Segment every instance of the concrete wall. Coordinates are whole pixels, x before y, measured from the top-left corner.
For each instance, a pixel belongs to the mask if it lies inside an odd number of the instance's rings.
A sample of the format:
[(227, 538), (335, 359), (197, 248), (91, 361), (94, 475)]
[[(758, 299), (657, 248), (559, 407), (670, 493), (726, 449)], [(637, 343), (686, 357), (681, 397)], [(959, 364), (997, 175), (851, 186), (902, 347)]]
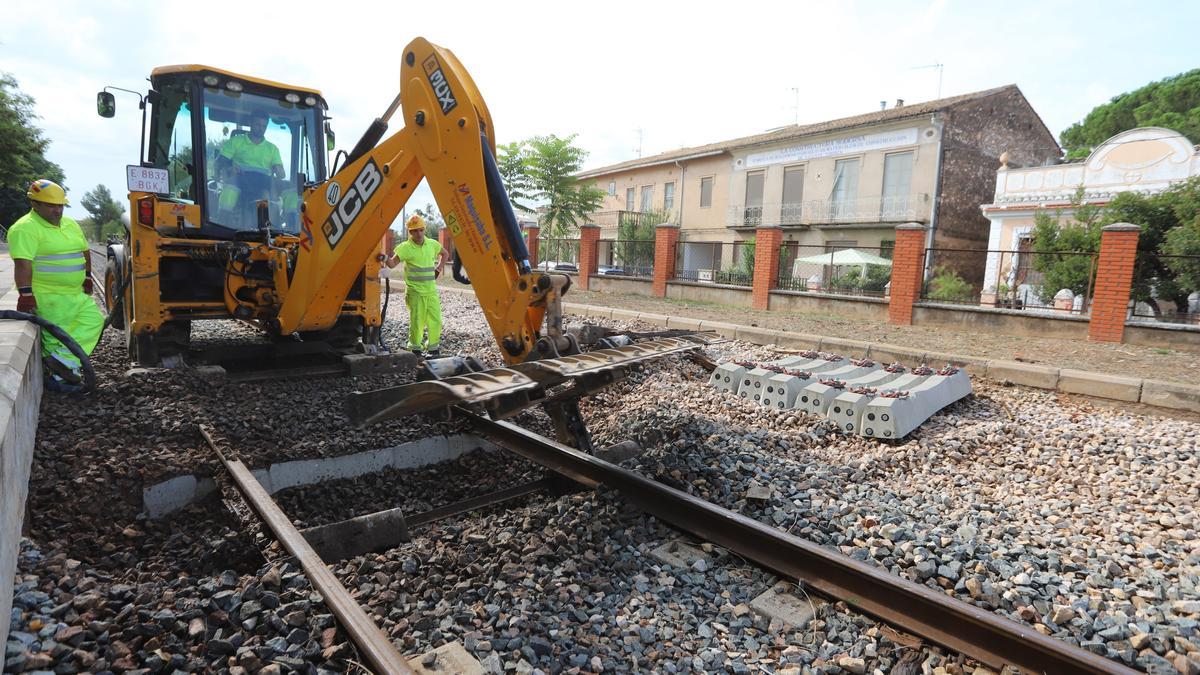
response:
[[(592, 277), (589, 281), (589, 290), (614, 293), (647, 295), (651, 295), (651, 279), (634, 278), (600, 275)], [(566, 299), (571, 301), (569, 290)]]
[[(42, 377), (39, 330), (35, 325), (22, 321), (0, 320), (0, 645), (6, 641), (11, 619), (13, 582), (24, 514), (42, 391)], [(0, 309), (15, 309), (17, 294), (15, 289), (0, 299)]]
[(1038, 315), (1027, 311), (1007, 310), (969, 306), (942, 305), (921, 302), (913, 306), (913, 325), (944, 326), (967, 332), (981, 332), (1017, 336), (1031, 336), (1087, 340), (1088, 318), (1064, 316)]
[(884, 322), (888, 320), (888, 303), (884, 299), (843, 297), (832, 295), (821, 295), (784, 291), (772, 291), (770, 295), (770, 309), (783, 311), (832, 314), (866, 320)]

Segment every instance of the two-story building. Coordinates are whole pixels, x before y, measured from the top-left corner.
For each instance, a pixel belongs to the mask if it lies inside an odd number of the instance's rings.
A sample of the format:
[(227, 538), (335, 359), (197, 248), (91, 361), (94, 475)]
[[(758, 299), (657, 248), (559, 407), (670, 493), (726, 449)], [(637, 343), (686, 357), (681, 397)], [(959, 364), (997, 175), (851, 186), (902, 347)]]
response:
[[(741, 242), (753, 237), (757, 226), (776, 225), (784, 229), (784, 241), (826, 250), (851, 247), (888, 249), (893, 244), (895, 225), (913, 222), (928, 225), (928, 246), (933, 249), (984, 248), (988, 242), (989, 224), (978, 208), (993, 197), (996, 166), (1001, 153), (1007, 151), (1009, 166), (1038, 166), (1056, 161), (1062, 153), (1056, 141), (1015, 84), (912, 105), (901, 104), (861, 115), (814, 124), (789, 126), (760, 134), (665, 153), (584, 171), (578, 176), (608, 193), (593, 221), (601, 226), (601, 239), (616, 239), (619, 212), (662, 212), (681, 227), (679, 269), (722, 268), (736, 264)], [(983, 258), (935, 251), (929, 265), (950, 265), (966, 278), (983, 280)]]

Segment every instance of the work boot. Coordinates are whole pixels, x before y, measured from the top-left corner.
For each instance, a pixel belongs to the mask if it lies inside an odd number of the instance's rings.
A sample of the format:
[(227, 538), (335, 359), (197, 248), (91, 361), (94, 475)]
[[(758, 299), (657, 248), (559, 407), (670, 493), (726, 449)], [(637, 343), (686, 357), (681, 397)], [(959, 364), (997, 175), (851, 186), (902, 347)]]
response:
[(72, 394), (82, 392), (84, 388), (82, 384), (72, 384), (65, 382), (62, 378), (52, 374), (44, 380), (45, 388), (50, 391), (55, 392)]
[(419, 348), (410, 348), (410, 351), (415, 355), (419, 357), (424, 357), (424, 355), (423, 351)]
[(426, 350), (426, 358), (440, 358), (440, 349), (436, 348)]
[(83, 382), (79, 374), (68, 364), (64, 363), (54, 356), (50, 355), (45, 358), (43, 362), (47, 370), (51, 372), (52, 376), (57, 378), (67, 385), (79, 385)]

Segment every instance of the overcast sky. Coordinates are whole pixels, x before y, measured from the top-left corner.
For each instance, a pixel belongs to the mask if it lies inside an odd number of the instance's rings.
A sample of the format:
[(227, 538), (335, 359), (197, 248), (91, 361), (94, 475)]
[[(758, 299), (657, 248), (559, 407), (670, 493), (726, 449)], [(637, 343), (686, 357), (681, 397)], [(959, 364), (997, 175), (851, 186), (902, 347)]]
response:
[[(124, 166), (137, 161), (140, 116), (133, 96), (119, 94), (116, 120), (95, 115), (95, 93), (107, 84), (144, 91), (150, 69), (163, 64), (200, 63), (323, 91), (329, 103), (340, 148), (347, 149), (396, 94), (402, 46), (420, 35), (454, 52), (472, 75), (490, 107), (499, 143), (545, 134), (576, 135), (591, 168), (685, 146), (705, 144), (798, 122), (808, 123), (877, 110), (881, 100), (914, 102), (937, 97), (938, 70), (923, 67), (943, 63), (943, 97), (1016, 83), (1055, 135), (1112, 96), (1200, 65), (1194, 30), (1200, 23), (1200, 3), (1188, 2), (901, 2), (604, 2), (600, 3), (444, 2), (137, 2), (132, 0), (60, 1), (9, 9), (0, 28), (0, 70), (15, 74), (22, 90), (36, 98), (41, 127), (52, 141), (48, 156), (64, 168), (76, 218), (87, 215), (78, 204), (83, 193), (102, 182), (124, 201)], [(433, 199), (424, 187), (409, 204), (419, 206)]]

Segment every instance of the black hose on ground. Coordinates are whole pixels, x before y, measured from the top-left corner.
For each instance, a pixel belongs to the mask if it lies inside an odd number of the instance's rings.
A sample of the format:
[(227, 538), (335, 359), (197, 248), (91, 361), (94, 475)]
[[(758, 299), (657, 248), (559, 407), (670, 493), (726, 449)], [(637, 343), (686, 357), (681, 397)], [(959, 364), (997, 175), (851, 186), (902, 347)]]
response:
[(0, 310), (0, 319), (17, 320), (22, 320), (34, 323), (51, 334), (68, 348), (74, 356), (80, 360), (84, 383), (84, 392), (89, 392), (95, 389), (96, 376), (88, 355), (73, 338), (58, 326), (37, 315), (11, 310)]
[(385, 292), (380, 321), (380, 326), (377, 338), (377, 346), (386, 351), (391, 351), (384, 341), (383, 336), (383, 329), (387, 320), (387, 313), (391, 295), (390, 284), (390, 275), (384, 277), (385, 288)]

